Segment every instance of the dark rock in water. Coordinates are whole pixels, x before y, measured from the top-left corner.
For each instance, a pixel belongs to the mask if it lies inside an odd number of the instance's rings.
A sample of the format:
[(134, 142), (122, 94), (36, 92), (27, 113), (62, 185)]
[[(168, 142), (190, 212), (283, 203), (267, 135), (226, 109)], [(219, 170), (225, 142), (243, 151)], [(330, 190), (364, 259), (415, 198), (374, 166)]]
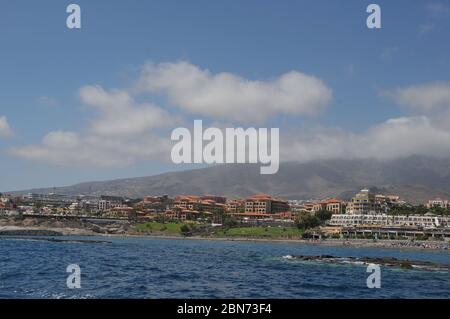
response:
[(93, 244), (110, 244), (113, 242), (108, 241), (98, 240), (94, 240), (72, 239), (61, 239), (49, 237), (45, 237), (19, 236), (6, 236), (2, 239), (15, 239), (24, 240), (39, 241), (43, 241), (61, 243), (72, 243)]
[(391, 257), (339, 257), (328, 255), (311, 256), (309, 255), (301, 255), (297, 256), (284, 256), (283, 258), (290, 260), (315, 261), (338, 264), (362, 264), (366, 265), (371, 264), (376, 264), (382, 266), (396, 267), (404, 269), (416, 269), (433, 270), (450, 271), (450, 264), (441, 264), (432, 262), (424, 261), (413, 261), (406, 259), (399, 259)]
[(60, 232), (50, 230), (40, 229), (18, 229), (16, 230), (1, 230), (0, 232), (0, 236), (61, 236), (64, 235)]
[(92, 244), (110, 244), (113, 243), (109, 241), (97, 240), (91, 240), (71, 239), (65, 239), (47, 238), (31, 238), (34, 240), (44, 240), (52, 242), (65, 243), (73, 243)]

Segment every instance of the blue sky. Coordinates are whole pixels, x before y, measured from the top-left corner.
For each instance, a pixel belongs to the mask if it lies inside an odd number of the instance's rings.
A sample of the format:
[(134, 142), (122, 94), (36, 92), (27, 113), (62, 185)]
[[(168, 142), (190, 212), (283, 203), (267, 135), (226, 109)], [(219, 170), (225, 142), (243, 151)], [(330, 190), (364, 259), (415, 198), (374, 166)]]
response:
[[(382, 8), (382, 30), (370, 30), (365, 26), (367, 1), (78, 1), (82, 11), (82, 30), (70, 30), (65, 26), (67, 1), (21, 1), (2, 2), (0, 13), (0, 87), (0, 118), (5, 117), (10, 133), (0, 134), (0, 191), (46, 186), (60, 186), (85, 181), (149, 175), (183, 168), (152, 154), (139, 154), (123, 163), (100, 165), (82, 161), (50, 160), (49, 149), (42, 146), (45, 136), (52, 132), (74, 132), (91, 141), (90, 127), (97, 118), (111, 120), (109, 112), (98, 116), (98, 110), (80, 96), (80, 88), (96, 85), (109, 93), (115, 89), (128, 92), (136, 104), (151, 103), (188, 123), (195, 118), (204, 118), (212, 123), (230, 123), (230, 118), (189, 111), (189, 105), (180, 107), (173, 100), (179, 98), (168, 93), (173, 87), (136, 93), (134, 87), (145, 65), (159, 66), (163, 63), (185, 63), (213, 75), (225, 72), (249, 81), (268, 81), (295, 70), (319, 80), (333, 95), (313, 117), (296, 111), (278, 112), (269, 111), (262, 122), (233, 123), (238, 125), (281, 127), (290, 132), (284, 141), (297, 145), (299, 150), (312, 149), (307, 158), (298, 153), (298, 159), (310, 160), (344, 156), (360, 145), (369, 143), (375, 147), (351, 156), (370, 156), (380, 152), (386, 137), (400, 135), (407, 140), (416, 139), (411, 129), (419, 126), (419, 131), (431, 132), (429, 138), (404, 148), (405, 154), (440, 151), (438, 155), (449, 155), (445, 141), (449, 130), (442, 120), (448, 118), (450, 69), (450, 3), (443, 1), (376, 1)], [(168, 139), (175, 123), (158, 129), (155, 139)], [(327, 152), (337, 142), (344, 151)], [(391, 121), (399, 118), (410, 121), (405, 128), (405, 122)], [(323, 141), (325, 146), (315, 149), (317, 141)], [(36, 154), (27, 156), (31, 145)], [(57, 158), (61, 153), (52, 146)], [(386, 158), (398, 156), (395, 151)], [(387, 153), (394, 146), (386, 145)], [(340, 139), (330, 140), (328, 134)], [(99, 158), (104, 154), (92, 153)]]

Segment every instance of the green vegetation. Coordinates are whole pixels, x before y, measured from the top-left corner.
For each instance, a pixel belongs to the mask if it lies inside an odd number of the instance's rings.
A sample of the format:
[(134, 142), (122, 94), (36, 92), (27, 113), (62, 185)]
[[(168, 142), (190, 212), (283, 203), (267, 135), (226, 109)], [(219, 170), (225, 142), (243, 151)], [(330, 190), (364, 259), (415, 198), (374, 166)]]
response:
[(229, 229), (231, 228), (238, 227), (238, 221), (233, 217), (226, 214), (225, 213), (222, 220), (222, 224), (225, 229)]
[(414, 206), (402, 205), (395, 205), (391, 207), (387, 214), (394, 215), (423, 215), (427, 213), (431, 213), (440, 216), (450, 216), (450, 209), (446, 209), (436, 206), (433, 207), (429, 209), (427, 208), (423, 205)]
[(332, 216), (332, 212), (325, 210), (321, 210), (317, 212), (316, 211), (315, 215), (319, 220), (321, 223), (326, 221), (330, 220)]
[(168, 235), (177, 235), (181, 233), (181, 229), (184, 224), (172, 222), (165, 223), (155, 222), (145, 222), (147, 223), (136, 224), (135, 226), (137, 231), (141, 233), (164, 233)]
[(191, 230), (189, 226), (185, 224), (183, 224), (180, 228), (180, 233), (185, 236), (188, 236), (189, 235)]
[(317, 227), (320, 225), (320, 220), (315, 216), (311, 214), (304, 214), (300, 216), (299, 217), (296, 223), (298, 228), (304, 230), (305, 230)]
[(416, 236), (416, 239), (419, 240), (423, 241), (428, 240), (428, 236), (426, 235), (420, 235)]
[(324, 210), (320, 210), (314, 214), (310, 213), (305, 213), (300, 215), (296, 221), (296, 224), (299, 229), (304, 230), (315, 228), (324, 224), (325, 224), (325, 222), (331, 218), (332, 214), (331, 212)]
[(214, 233), (213, 235), (217, 237), (232, 237), (255, 238), (266, 238), (270, 239), (285, 238), (298, 238), (302, 235), (302, 231), (295, 227), (238, 227), (225, 230), (221, 230)]
[(300, 238), (303, 232), (303, 231), (296, 227), (248, 227), (216, 228), (204, 225), (199, 225), (171, 222), (164, 223), (158, 222), (145, 222), (147, 223), (136, 224), (136, 229), (139, 233), (161, 235), (161, 234), (168, 235), (198, 236), (211, 237), (262, 238), (272, 239), (295, 238)]

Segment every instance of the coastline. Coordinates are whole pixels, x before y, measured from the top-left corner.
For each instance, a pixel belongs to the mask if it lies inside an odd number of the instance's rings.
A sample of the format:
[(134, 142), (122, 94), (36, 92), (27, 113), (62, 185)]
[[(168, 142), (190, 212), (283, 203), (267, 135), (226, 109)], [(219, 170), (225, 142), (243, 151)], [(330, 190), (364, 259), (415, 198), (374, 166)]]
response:
[(228, 237), (212, 237), (172, 235), (162, 234), (150, 234), (128, 233), (113, 234), (97, 233), (88, 229), (74, 228), (45, 227), (33, 226), (28, 227), (20, 226), (0, 226), (0, 238), (16, 237), (51, 236), (63, 236), (86, 237), (103, 237), (132, 238), (155, 239), (188, 240), (227, 241), (261, 243), (291, 243), (307, 245), (327, 246), (332, 247), (363, 248), (396, 249), (404, 250), (435, 251), (450, 251), (450, 243), (442, 241), (416, 241), (380, 239), (376, 241), (368, 239), (334, 239), (312, 240), (299, 239), (277, 238), (270, 238)]
[[(207, 237), (195, 236), (189, 237), (161, 235), (127, 235), (123, 236), (109, 235), (105, 235), (111, 237), (124, 237), (147, 238), (165, 239), (190, 240), (226, 241), (261, 243), (292, 243), (306, 245), (312, 245), (334, 247), (361, 248), (398, 249), (402, 250), (435, 251), (450, 251), (450, 243), (438, 241), (416, 241), (417, 246), (411, 246), (409, 242), (404, 240), (379, 240), (375, 242), (371, 240), (360, 239), (340, 240), (329, 239), (319, 240), (289, 239), (280, 238), (280, 239), (255, 238), (237, 237)], [(440, 247), (447, 247), (445, 248), (438, 248)]]

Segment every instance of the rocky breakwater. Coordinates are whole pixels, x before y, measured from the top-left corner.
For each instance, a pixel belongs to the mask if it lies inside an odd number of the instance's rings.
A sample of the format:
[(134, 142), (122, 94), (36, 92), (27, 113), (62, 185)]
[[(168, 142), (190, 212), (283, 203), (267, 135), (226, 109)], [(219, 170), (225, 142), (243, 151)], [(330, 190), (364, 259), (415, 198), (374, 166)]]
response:
[(64, 235), (61, 232), (52, 230), (42, 229), (22, 229), (18, 228), (16, 229), (0, 229), (0, 236), (60, 236)]
[(111, 220), (91, 219), (85, 220), (81, 219), (57, 218), (35, 218), (30, 217), (26, 218), (0, 218), (0, 231), (4, 232), (0, 234), (0, 236), (8, 236), (52, 236), (63, 235), (67, 236), (72, 235), (86, 235), (86, 236), (99, 234), (122, 235), (133, 234), (133, 229), (132, 225), (129, 221), (119, 220)]
[(290, 255), (282, 257), (287, 260), (294, 260), (308, 262), (319, 262), (337, 264), (344, 264), (365, 265), (374, 264), (382, 266), (395, 267), (405, 269), (420, 269), (427, 270), (450, 271), (450, 264), (443, 264), (426, 261), (403, 259), (399, 259), (391, 257), (339, 257), (328, 255), (311, 256), (305, 255), (293, 256)]

